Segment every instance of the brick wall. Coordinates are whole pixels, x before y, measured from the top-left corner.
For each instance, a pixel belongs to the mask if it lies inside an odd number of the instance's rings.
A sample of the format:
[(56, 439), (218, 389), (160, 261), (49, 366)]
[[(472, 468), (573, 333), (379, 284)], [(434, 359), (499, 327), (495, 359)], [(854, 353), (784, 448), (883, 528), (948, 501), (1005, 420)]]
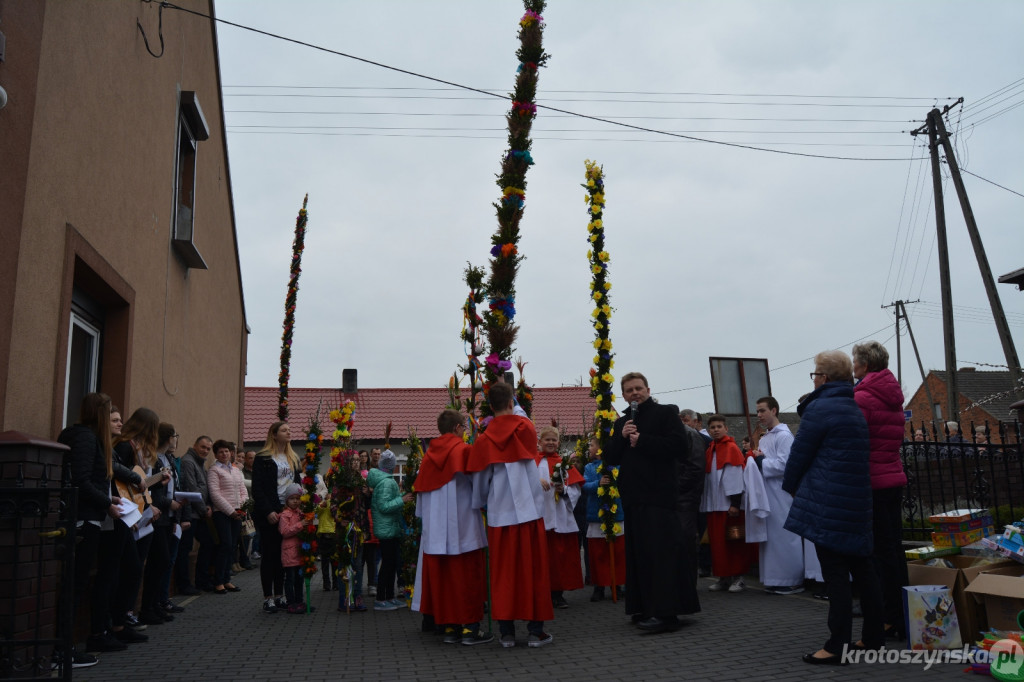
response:
[[(904, 408), (911, 410), (914, 428), (919, 428), (921, 421), (928, 422), (930, 431), (932, 422), (936, 421), (934, 425), (940, 436), (939, 440), (945, 440), (945, 433), (942, 422), (949, 420), (947, 405), (947, 386), (933, 374), (927, 376), (927, 384), (931, 392), (932, 400), (941, 406), (941, 417), (936, 419), (933, 407), (929, 403), (927, 394), (922, 385)], [(997, 442), (995, 434), (1000, 419), (986, 410), (984, 406), (978, 406), (967, 409), (973, 402), (961, 393), (958, 397), (959, 421), (961, 425), (961, 432), (965, 438), (970, 439), (969, 429), (972, 422), (976, 425), (984, 425), (987, 421), (993, 434), (992, 441)], [(906, 438), (912, 440), (913, 430), (908, 424)]]
[(27, 644), (33, 640), (54, 640), (58, 616), (58, 590), (61, 571), (61, 541), (42, 537), (39, 533), (57, 529), (61, 524), (60, 490), (63, 458), (67, 448), (60, 444), (9, 431), (0, 435), (0, 573), (0, 637), (11, 640), (8, 662), (16, 668), (0, 673), (3, 678), (21, 667), (22, 673), (50, 675), (49, 657), (53, 647), (52, 641), (37, 648)]

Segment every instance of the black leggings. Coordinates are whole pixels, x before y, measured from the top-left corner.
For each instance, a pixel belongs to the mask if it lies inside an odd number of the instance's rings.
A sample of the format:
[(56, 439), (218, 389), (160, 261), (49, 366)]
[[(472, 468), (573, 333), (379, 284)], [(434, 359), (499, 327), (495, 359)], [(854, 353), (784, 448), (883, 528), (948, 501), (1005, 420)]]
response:
[(274, 596), (279, 596), (283, 595), (284, 573), (281, 561), (281, 550), (282, 538), (277, 525), (273, 525), (265, 520), (257, 520), (256, 524), (261, 536), (261, 551), (260, 574), (265, 599)]
[(378, 601), (390, 600), (395, 598), (396, 575), (399, 549), (399, 538), (379, 539), (379, 546), (381, 557), (380, 571), (378, 575), (376, 597)]

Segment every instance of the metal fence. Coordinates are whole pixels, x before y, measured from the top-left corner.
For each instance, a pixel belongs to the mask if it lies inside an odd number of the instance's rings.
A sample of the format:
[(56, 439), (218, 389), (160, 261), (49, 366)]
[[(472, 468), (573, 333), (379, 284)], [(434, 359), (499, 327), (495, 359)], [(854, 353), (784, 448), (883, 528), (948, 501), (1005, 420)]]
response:
[(954, 509), (990, 509), (996, 529), (1024, 517), (1024, 459), (1022, 451), (1022, 426), (1019, 421), (980, 425), (964, 424), (965, 437), (947, 429), (944, 424), (921, 424), (914, 428), (915, 440), (905, 442), (901, 449), (901, 456), (908, 481), (903, 503), (904, 511), (904, 540), (930, 541), (932, 528), (927, 518), (931, 515)]

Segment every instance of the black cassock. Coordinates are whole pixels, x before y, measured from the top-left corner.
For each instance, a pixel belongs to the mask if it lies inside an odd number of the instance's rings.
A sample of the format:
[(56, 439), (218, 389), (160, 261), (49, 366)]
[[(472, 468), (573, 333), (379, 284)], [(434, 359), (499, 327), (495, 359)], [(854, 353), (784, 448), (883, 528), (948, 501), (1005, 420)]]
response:
[(636, 422), (639, 435), (636, 448), (621, 433), (629, 414), (616, 420), (613, 437), (604, 456), (608, 464), (620, 466), (618, 485), (624, 512), (626, 560), (626, 613), (671, 620), (678, 616), (701, 611), (697, 594), (696, 517), (703, 485), (704, 468), (703, 441), (696, 432), (682, 424), (675, 405), (661, 405), (650, 399), (639, 405)]

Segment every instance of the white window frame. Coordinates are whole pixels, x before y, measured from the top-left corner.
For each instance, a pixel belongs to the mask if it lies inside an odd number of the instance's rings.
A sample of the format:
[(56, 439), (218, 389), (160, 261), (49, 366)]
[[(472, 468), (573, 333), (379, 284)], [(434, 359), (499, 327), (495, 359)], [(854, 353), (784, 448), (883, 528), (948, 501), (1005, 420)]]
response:
[(100, 352), (101, 330), (78, 313), (71, 311), (69, 323), (67, 356), (65, 367), (64, 406), (63, 423), (68, 424), (70, 381), (71, 360), (74, 347), (74, 334), (76, 326), (80, 328), (91, 337), (93, 341), (88, 366), (88, 374), (86, 380), (86, 393), (95, 392), (98, 386), (98, 380)]

